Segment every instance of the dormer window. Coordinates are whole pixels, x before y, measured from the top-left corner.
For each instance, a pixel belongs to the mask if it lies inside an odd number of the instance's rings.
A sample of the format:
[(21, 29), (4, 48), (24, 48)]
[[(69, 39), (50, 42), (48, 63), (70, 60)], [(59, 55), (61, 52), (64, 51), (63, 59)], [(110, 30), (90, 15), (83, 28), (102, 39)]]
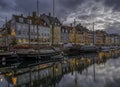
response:
[(44, 26), (46, 26), (46, 23), (44, 23)]

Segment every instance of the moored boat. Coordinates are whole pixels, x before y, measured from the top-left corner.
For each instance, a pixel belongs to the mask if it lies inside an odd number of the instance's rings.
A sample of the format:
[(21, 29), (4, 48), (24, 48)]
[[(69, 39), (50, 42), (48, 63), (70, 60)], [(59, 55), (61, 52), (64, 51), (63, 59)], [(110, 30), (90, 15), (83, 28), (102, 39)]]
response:
[(82, 53), (90, 53), (99, 52), (99, 48), (97, 46), (93, 45), (84, 45), (86, 46), (81, 46), (80, 51)]
[(18, 51), (16, 53), (20, 59), (25, 60), (35, 60), (35, 59), (43, 61), (50, 60), (58, 56), (59, 57), (58, 55), (61, 55), (61, 50), (58, 49), (53, 47), (43, 47), (45, 48), (33, 49), (29, 49), (31, 48), (25, 49), (19, 49), (15, 50)]
[(63, 48), (63, 51), (65, 55), (73, 56), (74, 55), (79, 55), (81, 53), (79, 51), (80, 47), (74, 46), (70, 43), (66, 44), (65, 44)]

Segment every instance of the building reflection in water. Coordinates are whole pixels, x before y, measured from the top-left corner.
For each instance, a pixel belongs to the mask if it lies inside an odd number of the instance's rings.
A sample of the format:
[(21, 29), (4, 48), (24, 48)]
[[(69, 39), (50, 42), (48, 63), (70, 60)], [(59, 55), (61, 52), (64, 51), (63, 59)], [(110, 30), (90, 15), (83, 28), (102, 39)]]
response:
[[(59, 87), (59, 84), (62, 78), (64, 78), (64, 76), (71, 73), (72, 76), (74, 76), (74, 82), (77, 86), (78, 82), (79, 84), (78, 79), (78, 75), (84, 73), (82, 72), (86, 72), (86, 77), (89, 73), (88, 67), (92, 66), (93, 68), (93, 81), (96, 81), (96, 72), (95, 74), (96, 69), (96, 65), (103, 64), (105, 64), (106, 61), (111, 58), (117, 58), (119, 56), (119, 52), (117, 51), (112, 51), (110, 52), (102, 52), (94, 54), (82, 54), (78, 56), (69, 58), (70, 57), (64, 59), (64, 60), (56, 62), (48, 63), (34, 66), (30, 66), (25, 68), (17, 68), (13, 70), (11, 70), (5, 74), (0, 76), (0, 86), (3, 82), (4, 85), (6, 82), (7, 81), (10, 85), (3, 86), (6, 87)], [(2, 80), (5, 79), (4, 81)], [(1, 85), (0, 87), (2, 87)]]

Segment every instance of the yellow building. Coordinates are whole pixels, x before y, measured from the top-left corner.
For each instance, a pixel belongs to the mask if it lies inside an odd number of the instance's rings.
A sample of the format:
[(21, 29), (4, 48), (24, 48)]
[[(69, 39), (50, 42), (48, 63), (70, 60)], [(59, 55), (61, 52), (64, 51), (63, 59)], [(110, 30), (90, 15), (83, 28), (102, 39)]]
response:
[(84, 32), (84, 43), (85, 45), (89, 45), (90, 43), (90, 39), (91, 41), (90, 36), (89, 32)]
[(80, 37), (80, 45), (84, 45), (85, 44), (84, 33), (82, 32), (79, 33)]
[(81, 42), (81, 38), (80, 31), (77, 31), (76, 34), (76, 44), (80, 44)]
[(105, 45), (111, 45), (111, 37), (108, 35), (106, 35), (105, 38)]
[(60, 26), (56, 26), (54, 29), (54, 44), (60, 44), (61, 42), (61, 27)]
[(51, 37), (50, 41), (51, 39), (51, 44), (55, 45), (59, 45), (61, 42), (61, 27), (59, 26), (54, 26), (53, 29), (51, 24), (50, 28), (51, 30), (50, 31)]
[(75, 43), (75, 32), (73, 28), (74, 27), (72, 27), (69, 34), (69, 42), (71, 43)]
[(95, 40), (95, 44), (99, 46), (103, 45), (104, 43), (104, 35), (105, 35), (104, 31), (100, 31), (98, 29), (95, 33), (95, 37), (96, 35)]

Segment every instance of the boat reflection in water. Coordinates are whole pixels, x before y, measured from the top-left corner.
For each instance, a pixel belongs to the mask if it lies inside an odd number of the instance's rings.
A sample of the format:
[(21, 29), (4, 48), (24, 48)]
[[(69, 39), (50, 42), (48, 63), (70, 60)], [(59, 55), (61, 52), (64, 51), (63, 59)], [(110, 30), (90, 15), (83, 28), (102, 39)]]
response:
[[(119, 56), (120, 51), (117, 50), (117, 51), (94, 53), (95, 54), (88, 53), (90, 54), (82, 54), (78, 56), (72, 57), (67, 58), (67, 57), (62, 60), (57, 62), (53, 62), (41, 64), (37, 63), (35, 66), (35, 62), (27, 65), (27, 64), (24, 65), (23, 63), (17, 67), (11, 68), (13, 69), (7, 67), (7, 72), (1, 73), (0, 76), (0, 87), (110, 87), (109, 83), (110, 84), (113, 84), (114, 80), (119, 79), (120, 79), (120, 69), (119, 65), (120, 60)], [(1, 71), (3, 71), (6, 69), (4, 68), (5, 69)], [(112, 86), (115, 87), (114, 85)], [(119, 82), (118, 83), (119, 85)]]

